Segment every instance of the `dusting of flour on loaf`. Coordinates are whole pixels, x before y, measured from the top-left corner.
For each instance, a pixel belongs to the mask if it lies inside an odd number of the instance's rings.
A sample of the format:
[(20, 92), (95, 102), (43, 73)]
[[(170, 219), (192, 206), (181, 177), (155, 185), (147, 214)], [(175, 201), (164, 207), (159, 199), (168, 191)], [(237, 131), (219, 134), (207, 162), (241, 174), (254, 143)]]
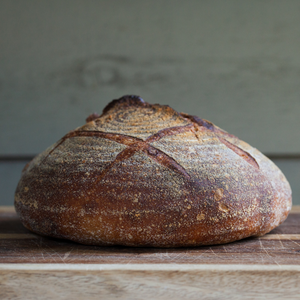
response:
[(94, 113), (87, 118), (86, 124), (70, 132), (59, 141), (39, 155), (24, 168), (15, 196), (15, 206), (24, 225), (33, 232), (58, 238), (69, 239), (83, 244), (169, 247), (192, 246), (226, 243), (254, 235), (264, 235), (285, 220), (291, 207), (291, 190), (283, 174), (273, 163), (254, 148), (206, 120), (183, 113), (179, 113), (168, 106), (148, 103), (138, 96), (125, 96), (108, 104), (101, 115)]

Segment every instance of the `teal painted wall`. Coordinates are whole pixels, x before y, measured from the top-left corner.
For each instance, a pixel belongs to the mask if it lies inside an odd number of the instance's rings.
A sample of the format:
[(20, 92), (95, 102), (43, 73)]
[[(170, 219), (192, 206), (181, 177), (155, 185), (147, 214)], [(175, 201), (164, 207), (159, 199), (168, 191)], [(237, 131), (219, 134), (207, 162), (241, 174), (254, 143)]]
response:
[(283, 169), (293, 188), (294, 202), (300, 204), (300, 159), (300, 117), (300, 0), (253, 0), (249, 1), (233, 0), (189, 1), (163, 0), (146, 1), (38, 0), (0, 0), (0, 159), (0, 205), (13, 203), (13, 192), (25, 161), (5, 161), (8, 155), (18, 157), (39, 153), (56, 141), (68, 131), (83, 124), (86, 117), (94, 111), (100, 112), (109, 101), (125, 94), (138, 94), (147, 101), (168, 104), (177, 110), (198, 115), (209, 120), (246, 141), (268, 155), (282, 159), (274, 161)]

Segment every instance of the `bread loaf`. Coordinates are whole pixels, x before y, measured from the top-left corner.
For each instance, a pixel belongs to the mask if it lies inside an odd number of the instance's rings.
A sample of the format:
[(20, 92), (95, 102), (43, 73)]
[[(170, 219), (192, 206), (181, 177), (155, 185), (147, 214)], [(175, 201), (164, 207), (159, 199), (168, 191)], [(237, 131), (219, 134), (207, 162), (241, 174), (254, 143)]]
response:
[(206, 120), (183, 113), (179, 113), (168, 106), (146, 103), (138, 96), (125, 96), (108, 104), (101, 115), (94, 114), (88, 117), (86, 124), (70, 132), (55, 144), (34, 158), (24, 169), (15, 194), (15, 207), (25, 227), (38, 234), (93, 245), (111, 245), (173, 247), (207, 245), (227, 243), (251, 236), (260, 236), (270, 231), (285, 220), (291, 208), (291, 190), (288, 182), (280, 170), (267, 158), (254, 148)]

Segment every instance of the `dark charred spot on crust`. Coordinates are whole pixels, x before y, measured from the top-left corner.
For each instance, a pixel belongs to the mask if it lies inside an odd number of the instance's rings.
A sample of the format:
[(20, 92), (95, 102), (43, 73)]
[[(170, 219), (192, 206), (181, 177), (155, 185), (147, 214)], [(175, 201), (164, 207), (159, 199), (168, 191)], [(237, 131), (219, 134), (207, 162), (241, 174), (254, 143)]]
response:
[(156, 156), (158, 154), (157, 150), (151, 147), (151, 148), (148, 149), (148, 154), (152, 156)]
[(194, 123), (199, 124), (197, 125), (202, 126), (210, 130), (215, 131), (215, 127), (214, 124), (209, 121), (200, 118), (196, 116), (189, 115), (185, 113), (180, 113), (181, 116), (190, 120)]
[[(126, 114), (126, 110), (130, 114), (125, 118), (129, 118), (131, 114), (135, 114), (135, 109), (139, 113), (139, 117), (142, 118), (142, 113), (149, 117), (152, 113), (153, 115), (158, 114), (161, 119), (165, 120), (170, 119), (178, 121), (178, 124), (182, 123), (185, 124), (188, 120), (175, 110), (167, 105), (155, 104), (151, 104), (143, 100), (140, 96), (132, 95), (126, 95), (118, 99), (112, 101), (103, 109), (103, 113), (100, 117), (106, 116), (106, 120), (110, 120), (110, 119), (114, 118), (118, 119), (118, 116), (113, 114), (117, 111), (123, 111), (123, 118)], [(122, 122), (122, 119), (117, 121)], [(111, 114), (108, 116), (106, 115)]]
[(86, 121), (87, 123), (95, 120), (101, 116), (95, 112), (93, 114), (89, 115), (86, 119)]
[(215, 133), (219, 133), (223, 135), (225, 135), (229, 137), (236, 138), (235, 136), (224, 131), (217, 127), (211, 122), (207, 120), (199, 118), (199, 117), (186, 114), (187, 113), (180, 113), (181, 116), (187, 119), (188, 119), (199, 126), (203, 127)]
[(127, 107), (134, 106), (148, 106), (149, 104), (143, 100), (140, 96), (132, 95), (126, 95), (118, 99), (116, 99), (110, 102), (103, 110), (103, 114), (107, 113), (108, 111), (117, 106)]

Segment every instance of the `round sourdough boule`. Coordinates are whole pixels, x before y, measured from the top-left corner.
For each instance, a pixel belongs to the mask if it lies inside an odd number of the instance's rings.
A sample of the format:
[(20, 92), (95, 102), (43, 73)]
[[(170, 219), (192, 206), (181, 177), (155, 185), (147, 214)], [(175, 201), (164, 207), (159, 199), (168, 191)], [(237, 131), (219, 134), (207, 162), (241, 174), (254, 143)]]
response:
[(177, 112), (168, 106), (147, 104), (138, 96), (125, 96), (107, 105), (101, 116), (94, 114), (89, 116), (85, 125), (70, 132), (55, 144), (34, 158), (24, 169), (15, 194), (15, 207), (25, 227), (34, 232), (42, 235), (72, 240), (83, 244), (170, 247), (206, 245), (226, 243), (252, 236), (260, 236), (270, 231), (285, 220), (291, 208), (291, 190), (288, 182), (280, 170), (259, 151), (204, 119)]

